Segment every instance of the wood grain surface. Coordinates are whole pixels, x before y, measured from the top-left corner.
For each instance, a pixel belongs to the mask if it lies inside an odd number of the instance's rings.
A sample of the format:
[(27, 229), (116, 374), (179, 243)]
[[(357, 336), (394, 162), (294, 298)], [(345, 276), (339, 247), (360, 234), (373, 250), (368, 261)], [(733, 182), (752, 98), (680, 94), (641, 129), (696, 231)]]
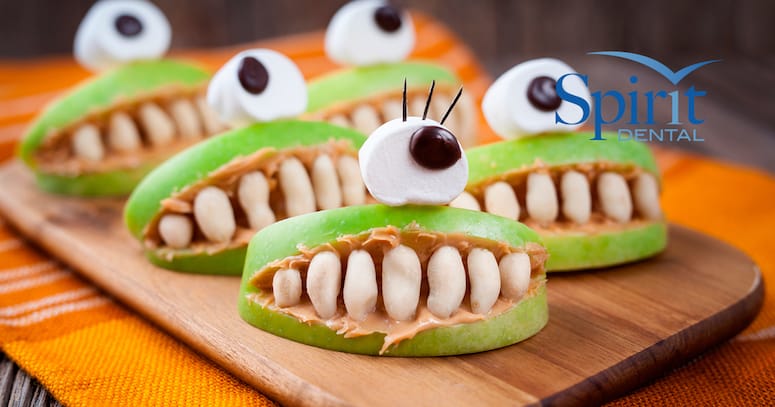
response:
[(47, 195), (35, 189), (31, 174), (16, 161), (0, 168), (0, 213), (20, 231), (117, 298), (209, 358), (281, 403), (293, 405), (443, 405), (585, 404), (598, 403), (625, 392), (738, 332), (753, 319), (764, 297), (760, 274), (749, 258), (728, 245), (680, 227), (672, 227), (668, 250), (654, 259), (626, 266), (593, 272), (549, 275), (550, 321), (546, 328), (532, 339), (504, 349), (467, 356), (423, 359), (370, 357), (328, 351), (292, 342), (253, 328), (238, 317), (235, 306), (239, 283), (238, 277), (195, 276), (158, 269), (144, 261), (138, 244), (123, 228), (120, 199), (79, 199)]

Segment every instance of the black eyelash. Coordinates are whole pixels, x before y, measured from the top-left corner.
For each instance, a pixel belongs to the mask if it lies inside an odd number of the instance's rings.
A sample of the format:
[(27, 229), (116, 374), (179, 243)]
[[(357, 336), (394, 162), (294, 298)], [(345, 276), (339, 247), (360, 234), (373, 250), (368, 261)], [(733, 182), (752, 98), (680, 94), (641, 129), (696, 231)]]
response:
[(461, 95), (462, 95), (463, 88), (462, 85), (457, 94), (452, 102), (450, 106), (442, 118), (440, 122), (443, 126), (444, 121), (446, 120), (448, 116), (451, 112)]
[(424, 111), (422, 118), (424, 120), (426, 119), (429, 108), (431, 101), (435, 85), (435, 80), (433, 80), (430, 88)]
[(403, 89), (403, 121), (406, 122), (407, 120), (407, 83), (406, 78), (404, 78)]

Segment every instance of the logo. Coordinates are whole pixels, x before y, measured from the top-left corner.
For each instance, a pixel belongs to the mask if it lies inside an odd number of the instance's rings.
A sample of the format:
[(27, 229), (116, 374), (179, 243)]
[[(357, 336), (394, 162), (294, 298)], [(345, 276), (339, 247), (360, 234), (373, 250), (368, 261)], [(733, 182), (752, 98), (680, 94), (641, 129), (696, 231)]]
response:
[[(624, 94), (616, 90), (599, 91), (591, 92), (592, 100), (596, 108), (593, 116), (594, 136), (591, 140), (604, 140), (601, 129), (605, 125), (614, 125), (626, 119), (626, 124), (637, 128), (619, 128), (617, 132), (620, 142), (629, 140), (669, 142), (688, 141), (700, 142), (705, 141), (698, 134), (696, 126), (705, 121), (697, 116), (696, 108), (698, 99), (707, 95), (706, 91), (697, 89), (692, 85), (682, 93), (676, 86), (693, 72), (702, 67), (721, 60), (709, 60), (696, 63), (674, 71), (655, 59), (635, 53), (616, 51), (589, 52), (588, 55), (600, 55), (624, 59), (646, 66), (659, 74), (676, 88), (669, 91), (664, 89), (642, 91), (634, 90)], [(574, 125), (582, 123), (588, 119), (592, 110), (589, 101), (568, 91), (562, 84), (567, 77), (575, 76), (581, 79), (585, 85), (589, 88), (589, 76), (576, 73), (568, 73), (559, 78), (556, 87), (557, 94), (562, 99), (579, 107), (582, 111), (581, 120), (574, 122), (568, 122), (561, 117), (559, 112), (555, 113), (555, 123)], [(654, 116), (655, 103), (668, 103), (670, 107), (670, 121), (663, 123), (656, 123)], [(603, 114), (603, 107), (614, 103), (616, 115), (606, 118)], [(638, 84), (638, 77), (634, 75), (628, 79), (632, 85)], [(645, 115), (639, 110), (639, 106), (645, 106)]]

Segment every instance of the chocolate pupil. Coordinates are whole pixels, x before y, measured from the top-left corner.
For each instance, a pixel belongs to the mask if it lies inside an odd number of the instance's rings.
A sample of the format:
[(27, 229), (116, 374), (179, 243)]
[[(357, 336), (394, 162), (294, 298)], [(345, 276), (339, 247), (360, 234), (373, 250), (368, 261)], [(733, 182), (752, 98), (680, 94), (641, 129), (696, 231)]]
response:
[(542, 76), (534, 79), (529, 83), (527, 94), (528, 99), (533, 106), (542, 111), (554, 111), (559, 108), (562, 102), (556, 91), (556, 82), (552, 77)]
[(378, 7), (374, 15), (375, 20), (377, 24), (383, 31), (391, 33), (396, 31), (400, 28), (402, 24), (400, 12), (397, 8), (389, 5)]
[(448, 168), (457, 162), (461, 157), (462, 153), (458, 142), (454, 135), (449, 131), (441, 127), (435, 126), (424, 126), (415, 131), (412, 135), (410, 141), (410, 152), (415, 162), (423, 167), (434, 170), (438, 170)]
[(251, 57), (246, 57), (241, 60), (238, 72), (238, 76), (241, 86), (248, 92), (252, 94), (260, 94), (266, 89), (269, 79), (269, 75), (264, 65), (255, 58)]
[(126, 14), (122, 14), (115, 19), (115, 26), (117, 31), (122, 35), (128, 37), (132, 37), (137, 35), (141, 33), (143, 29), (141, 21), (136, 17), (132, 15)]

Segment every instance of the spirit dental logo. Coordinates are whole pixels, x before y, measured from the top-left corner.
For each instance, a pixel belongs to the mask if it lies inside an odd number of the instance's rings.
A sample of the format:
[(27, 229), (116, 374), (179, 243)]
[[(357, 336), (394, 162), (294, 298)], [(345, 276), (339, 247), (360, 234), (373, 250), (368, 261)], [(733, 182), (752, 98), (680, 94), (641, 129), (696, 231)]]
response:
[[(590, 94), (596, 107), (593, 119), (595, 136), (590, 140), (606, 140), (602, 135), (602, 126), (616, 124), (630, 116), (626, 124), (636, 126), (645, 125), (650, 127), (619, 128), (617, 132), (619, 141), (637, 140), (642, 141), (677, 142), (681, 141), (698, 142), (705, 141), (697, 133), (697, 128), (664, 127), (655, 129), (654, 110), (655, 103), (670, 103), (671, 111), (671, 120), (663, 124), (670, 126), (681, 126), (685, 124), (698, 125), (705, 121), (697, 117), (696, 110), (697, 99), (708, 94), (706, 91), (696, 89), (693, 85), (683, 92), (676, 89), (671, 91), (663, 90), (642, 92), (632, 91), (625, 95), (616, 90), (597, 91)], [(720, 60), (710, 60), (696, 63), (674, 72), (659, 61), (640, 54), (615, 51), (589, 52), (590, 55), (602, 55), (626, 59), (649, 67), (664, 77), (676, 87), (680, 81), (697, 69)], [(563, 85), (564, 79), (575, 76), (581, 79), (585, 85), (589, 88), (589, 76), (576, 73), (568, 73), (559, 78), (556, 85), (557, 95), (563, 100), (578, 106), (582, 112), (582, 118), (575, 122), (569, 122), (563, 119), (559, 113), (555, 113), (555, 123), (574, 125), (582, 123), (589, 118), (591, 111), (590, 103), (582, 97), (568, 92)], [(603, 114), (604, 103), (616, 103), (616, 114), (611, 118), (605, 118)], [(645, 103), (646, 107), (645, 118), (639, 116), (639, 103)], [(638, 77), (633, 75), (629, 80), (631, 84), (638, 84)], [(685, 104), (687, 112), (682, 116), (680, 107)]]

